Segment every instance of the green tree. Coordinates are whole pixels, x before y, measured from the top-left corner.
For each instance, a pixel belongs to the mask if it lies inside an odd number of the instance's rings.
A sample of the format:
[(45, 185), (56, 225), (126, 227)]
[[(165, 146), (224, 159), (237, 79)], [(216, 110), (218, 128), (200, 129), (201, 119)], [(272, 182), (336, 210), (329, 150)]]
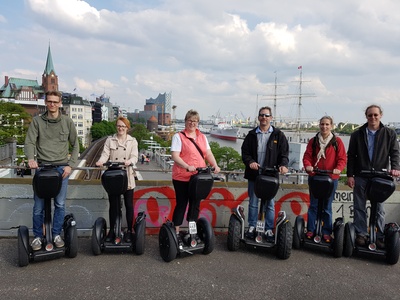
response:
[(135, 137), (138, 143), (138, 148), (140, 149), (144, 149), (144, 144), (142, 141), (150, 138), (149, 132), (144, 124), (134, 124), (132, 127), (130, 132), (131, 136)]
[(116, 133), (116, 129), (115, 122), (109, 122), (104, 120), (98, 123), (94, 123), (91, 128), (91, 131), (92, 139), (95, 140), (105, 136), (111, 135)]
[(242, 161), (241, 156), (234, 148), (230, 147), (220, 147), (220, 145), (216, 142), (210, 142), (210, 147), (218, 164), (222, 170), (230, 171), (242, 169), (245, 167)]
[(0, 145), (10, 142), (15, 141), (19, 144), (23, 144), (25, 139), (27, 129), (31, 121), (31, 117), (25, 110), (21, 105), (8, 102), (0, 101)]

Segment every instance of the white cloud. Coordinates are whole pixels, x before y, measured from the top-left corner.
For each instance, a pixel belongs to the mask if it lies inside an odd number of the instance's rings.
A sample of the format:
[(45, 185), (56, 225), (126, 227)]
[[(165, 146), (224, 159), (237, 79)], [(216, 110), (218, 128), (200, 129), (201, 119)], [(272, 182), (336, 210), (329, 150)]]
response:
[[(122, 106), (143, 109), (144, 100), (165, 92), (172, 92), (172, 102), (180, 108), (176, 112), (180, 118), (189, 108), (196, 108), (204, 117), (221, 109), (221, 114), (245, 112), (254, 115), (257, 95), (272, 95), (276, 71), (278, 83), (278, 92), (282, 94), (297, 94), (299, 86), (299, 65), (303, 66), (303, 93), (314, 93), (316, 97), (304, 97), (302, 115), (317, 119), (327, 112), (336, 120), (364, 122), (363, 109), (372, 102), (382, 103), (386, 120), (396, 121), (398, 117), (393, 107), (400, 104), (398, 83), (400, 30), (400, 2), (367, 0), (323, 2), (306, 0), (301, 2), (293, 0), (277, 2), (271, 0), (227, 1), (195, 0), (133, 1), (27, 0), (24, 19), (8, 14), (6, 19), (0, 15), (0, 23), (8, 22), (0, 30), (0, 41), (3, 56), (8, 58), (2, 61), (2, 74), (19, 76), (23, 78), (40, 78), (43, 72), (49, 39), (60, 87), (71, 90), (76, 87), (81, 96), (105, 92)], [(280, 115), (295, 116), (296, 96), (277, 103)], [(269, 96), (258, 104), (273, 105)]]

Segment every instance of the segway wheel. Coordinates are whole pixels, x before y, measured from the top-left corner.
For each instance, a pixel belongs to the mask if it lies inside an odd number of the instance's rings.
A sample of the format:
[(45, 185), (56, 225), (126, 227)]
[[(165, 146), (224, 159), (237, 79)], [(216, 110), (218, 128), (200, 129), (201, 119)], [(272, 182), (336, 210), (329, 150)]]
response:
[(232, 251), (236, 251), (238, 250), (240, 246), (241, 230), (241, 223), (238, 219), (234, 214), (232, 214), (229, 221), (227, 244), (228, 250)]
[(177, 255), (177, 251), (178, 251), (174, 236), (173, 228), (165, 224), (164, 223), (160, 229), (159, 236), (159, 246), (160, 254), (162, 258), (165, 262), (169, 262), (175, 259)]
[(135, 241), (134, 248), (135, 252), (137, 255), (141, 255), (144, 253), (145, 249), (145, 236), (146, 220), (144, 219), (135, 225)]
[(102, 247), (104, 239), (105, 239), (107, 227), (106, 222), (104, 218), (100, 217), (95, 222), (94, 227), (93, 225), (92, 235), (91, 239), (92, 251), (94, 255), (99, 255), (103, 251), (103, 247)]
[(292, 227), (289, 221), (286, 221), (286, 222), (280, 225), (278, 231), (277, 248), (277, 252), (276, 254), (279, 259), (287, 259), (290, 257), (292, 246), (293, 232)]
[(295, 220), (295, 222), (293, 234), (293, 248), (296, 249), (300, 249), (302, 243), (304, 232), (305, 224), (304, 220), (302, 216), (297, 216)]
[(389, 264), (393, 265), (397, 263), (399, 259), (400, 250), (400, 246), (399, 235), (400, 235), (399, 231), (391, 231), (389, 230), (387, 234), (385, 239), (386, 245), (386, 262)]
[(30, 249), (29, 240), (29, 231), (27, 227), (25, 226), (21, 226), (18, 230), (18, 263), (20, 267), (28, 266), (29, 262), (29, 253)]
[(209, 254), (214, 250), (215, 242), (215, 237), (214, 232), (209, 222), (204, 218), (199, 218), (197, 222), (197, 229), (199, 238), (204, 242), (203, 254)]
[(338, 258), (342, 257), (343, 253), (344, 243), (344, 236), (345, 226), (342, 222), (341, 224), (335, 227), (334, 230), (334, 234), (333, 247), (334, 257)]
[(354, 248), (353, 247), (353, 243), (351, 231), (353, 226), (350, 222), (348, 222), (345, 224), (344, 231), (344, 241), (343, 252), (343, 256), (347, 257), (351, 257), (353, 253)]
[(76, 226), (69, 226), (66, 228), (65, 237), (65, 243), (66, 247), (65, 254), (67, 257), (72, 258), (76, 257), (78, 253), (78, 237), (77, 230)]

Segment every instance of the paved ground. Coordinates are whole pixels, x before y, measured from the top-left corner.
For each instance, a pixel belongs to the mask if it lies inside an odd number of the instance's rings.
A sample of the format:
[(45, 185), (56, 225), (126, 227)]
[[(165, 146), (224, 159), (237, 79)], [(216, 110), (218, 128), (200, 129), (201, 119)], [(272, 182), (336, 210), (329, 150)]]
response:
[(168, 180), (172, 181), (172, 178), (171, 171), (163, 171), (161, 167), (157, 165), (157, 163), (153, 160), (152, 159), (148, 165), (147, 163), (141, 164), (139, 161), (137, 164), (137, 170), (138, 177), (142, 180)]
[(178, 258), (167, 264), (159, 257), (158, 236), (146, 236), (146, 251), (141, 257), (131, 253), (107, 253), (94, 257), (91, 252), (90, 238), (79, 238), (79, 252), (76, 258), (63, 258), (41, 262), (34, 262), (23, 268), (17, 267), (17, 239), (0, 239), (0, 268), (1, 272), (0, 291), (1, 299), (192, 299), (381, 299), (400, 299), (400, 265), (389, 266), (381, 259), (363, 257), (335, 258), (329, 253), (319, 253), (309, 249), (293, 250), (290, 258), (286, 260), (278, 260), (272, 251), (260, 249), (246, 249), (243, 245), (237, 252), (229, 252), (226, 247), (226, 235), (219, 235), (214, 252), (208, 255), (197, 254), (192, 256)]

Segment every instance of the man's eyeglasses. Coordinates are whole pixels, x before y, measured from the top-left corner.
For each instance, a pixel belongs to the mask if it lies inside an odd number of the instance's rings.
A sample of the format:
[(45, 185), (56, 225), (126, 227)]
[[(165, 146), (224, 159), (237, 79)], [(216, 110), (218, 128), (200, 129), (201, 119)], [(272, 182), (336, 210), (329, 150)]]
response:
[(259, 117), (263, 117), (267, 118), (271, 116), (271, 114), (259, 114)]
[(56, 105), (60, 103), (60, 101), (50, 101), (46, 100), (46, 103), (52, 105)]
[(190, 123), (198, 123), (198, 121), (196, 120), (186, 120)]
[(380, 115), (378, 114), (368, 114), (367, 116), (368, 118), (377, 117)]
[(125, 128), (128, 126), (122, 125), (116, 125), (117, 128)]

